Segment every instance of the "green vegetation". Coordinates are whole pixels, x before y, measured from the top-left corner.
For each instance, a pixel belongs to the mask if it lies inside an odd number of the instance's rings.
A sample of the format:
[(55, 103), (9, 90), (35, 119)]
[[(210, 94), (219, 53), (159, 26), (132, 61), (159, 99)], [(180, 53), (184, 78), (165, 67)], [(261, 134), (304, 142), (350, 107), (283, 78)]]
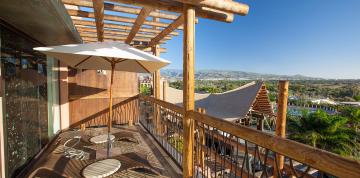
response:
[(179, 137), (170, 136), (172, 137), (168, 137), (168, 140), (169, 144), (173, 146), (178, 152), (182, 153), (183, 149), (183, 139)]
[(293, 140), (335, 153), (339, 154), (343, 156), (351, 157), (359, 159), (360, 157), (360, 145), (359, 141), (360, 137), (358, 130), (360, 118), (360, 109), (352, 108), (346, 108), (350, 112), (337, 115), (330, 115), (325, 112), (321, 110), (311, 113), (305, 111), (301, 116), (288, 116), (287, 127), (288, 138)]
[(151, 94), (151, 88), (145, 85), (141, 85), (140, 88), (140, 93), (145, 95), (150, 96)]
[[(338, 101), (360, 101), (360, 80), (294, 80), (290, 81), (289, 90), (289, 96), (295, 96), (298, 98), (298, 102), (306, 102), (307, 99), (312, 98), (329, 98)], [(202, 93), (219, 93), (231, 90), (250, 82), (249, 80), (195, 80), (195, 91)], [(269, 92), (269, 96), (271, 101), (275, 101), (278, 93), (277, 85), (278, 87), (278, 81), (274, 81), (265, 81), (266, 86)], [(178, 89), (182, 89), (182, 81), (177, 81), (173, 82), (170, 82), (170, 86)]]
[[(289, 96), (295, 96), (299, 98), (299, 100), (305, 100), (309, 98), (329, 98), (338, 101), (359, 101), (360, 97), (359, 98), (360, 92), (360, 80), (297, 80), (295, 81), (290, 81), (289, 90)], [(267, 88), (272, 95), (277, 94), (277, 87), (278, 81), (265, 81)]]
[[(196, 80), (195, 83), (195, 91), (201, 93), (220, 93), (235, 89), (236, 88), (245, 84), (249, 82), (250, 81), (243, 81), (223, 80)], [(176, 81), (174, 82), (170, 82), (169, 86), (174, 88), (181, 89), (182, 89), (182, 81)]]

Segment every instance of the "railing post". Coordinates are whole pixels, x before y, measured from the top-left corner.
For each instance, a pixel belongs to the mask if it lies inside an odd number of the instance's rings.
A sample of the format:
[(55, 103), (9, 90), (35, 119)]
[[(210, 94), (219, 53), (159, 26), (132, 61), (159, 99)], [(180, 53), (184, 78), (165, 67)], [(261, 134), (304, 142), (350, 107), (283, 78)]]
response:
[(85, 124), (81, 124), (80, 126), (80, 130), (83, 131), (85, 131), (86, 127)]
[[(277, 113), (276, 124), (275, 133), (276, 135), (281, 137), (284, 138), (286, 137), (286, 122), (287, 108), (288, 94), (288, 90), (289, 82), (287, 81), (279, 81), (279, 90), (277, 102)], [(278, 167), (280, 171), (283, 169), (284, 165), (284, 156), (277, 155), (278, 165)], [(277, 176), (277, 173), (276, 166), (274, 166), (274, 177), (279, 177), (281, 176)]]
[[(206, 135), (205, 134), (205, 126), (202, 122), (201, 124), (201, 127), (198, 126), (199, 130), (199, 145), (202, 145), (198, 148), (199, 152), (199, 164), (200, 168), (205, 168), (205, 164), (204, 159), (205, 161), (205, 156), (204, 147), (206, 143), (205, 140)], [(206, 114), (206, 112), (205, 108), (199, 108), (199, 112), (202, 114)], [(202, 170), (203, 172), (206, 170)]]
[[(154, 98), (156, 99), (160, 99), (160, 70), (156, 70), (158, 71), (155, 71), (153, 76), (154, 94)], [(161, 131), (162, 129), (160, 115), (160, 109), (156, 104), (154, 108), (154, 113), (155, 129), (157, 134), (162, 134)], [(160, 56), (160, 54), (159, 45), (156, 45), (152, 47), (152, 51), (155, 56)]]
[(185, 111), (185, 116), (183, 119), (183, 128), (184, 132), (183, 139), (184, 137), (183, 162), (182, 161), (183, 169), (183, 177), (188, 178), (193, 177), (193, 158), (194, 142), (193, 144), (194, 136), (194, 122), (189, 115), (189, 111), (193, 111), (195, 103), (194, 102), (194, 58), (195, 36), (195, 7), (188, 5), (184, 5), (183, 13), (184, 15), (184, 24), (183, 47), (183, 103)]
[(167, 97), (166, 99), (166, 93), (167, 95), (166, 90), (168, 86), (168, 83), (165, 79), (163, 82), (163, 101), (166, 101)]

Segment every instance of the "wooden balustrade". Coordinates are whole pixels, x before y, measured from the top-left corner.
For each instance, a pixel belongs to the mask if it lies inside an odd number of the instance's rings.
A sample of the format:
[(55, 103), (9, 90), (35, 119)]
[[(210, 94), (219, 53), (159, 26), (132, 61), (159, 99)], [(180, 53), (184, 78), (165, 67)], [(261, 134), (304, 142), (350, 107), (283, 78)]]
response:
[[(358, 161), (342, 157), (324, 150), (317, 149), (288, 139), (276, 136), (247, 127), (238, 125), (194, 111), (189, 111), (187, 115), (196, 122), (195, 127), (193, 156), (195, 160), (193, 168), (194, 174), (203, 174), (203, 176), (215, 175), (230, 174), (245, 177), (269, 177), (274, 176), (274, 170), (279, 171), (275, 174), (279, 177), (287, 176), (300, 177), (324, 177), (324, 175), (331, 175), (339, 177), (360, 177), (360, 164)], [(172, 112), (177, 113), (184, 117), (185, 111), (182, 107), (146, 96), (139, 96), (140, 100), (155, 104), (170, 113)], [(179, 135), (183, 133), (182, 127), (171, 122), (164, 122), (165, 127), (177, 127)], [(277, 169), (279, 166), (278, 156), (284, 156), (284, 170)], [(201, 161), (195, 159), (201, 159), (203, 151), (205, 155), (204, 165)], [(203, 142), (201, 137), (205, 137), (206, 142)], [(297, 166), (303, 167), (300, 170)], [(183, 119), (181, 117), (176, 119)]]
[[(193, 175), (201, 174), (204, 176), (209, 176), (229, 174), (244, 177), (269, 177), (274, 176), (274, 170), (277, 171), (276, 176), (279, 177), (289, 176), (298, 177), (324, 177), (324, 175), (332, 175), (338, 177), (360, 177), (360, 164), (358, 161), (342, 157), (324, 150), (317, 149), (288, 139), (276, 136), (247, 127), (239, 125), (207, 115), (200, 109), (200, 112), (190, 111), (187, 113), (190, 118), (195, 121), (194, 148), (192, 153), (194, 158)], [(138, 122), (139, 118), (141, 123), (156, 139), (180, 166), (182, 163), (182, 155), (187, 150), (183, 148), (184, 136), (183, 119), (185, 115), (185, 111), (182, 107), (148, 96), (140, 95), (128, 99), (114, 106), (114, 117), (113, 122), (122, 124), (130, 122)], [(104, 125), (106, 125), (106, 114), (109, 111), (103, 111), (72, 125), (72, 127), (77, 127), (84, 123), (86, 127)], [(158, 122), (151, 122), (155, 105), (159, 110), (160, 121), (163, 126), (162, 133), (158, 133), (155, 128)], [(278, 169), (279, 164), (278, 156), (284, 156), (284, 169)], [(301, 169), (296, 167), (301, 165)]]

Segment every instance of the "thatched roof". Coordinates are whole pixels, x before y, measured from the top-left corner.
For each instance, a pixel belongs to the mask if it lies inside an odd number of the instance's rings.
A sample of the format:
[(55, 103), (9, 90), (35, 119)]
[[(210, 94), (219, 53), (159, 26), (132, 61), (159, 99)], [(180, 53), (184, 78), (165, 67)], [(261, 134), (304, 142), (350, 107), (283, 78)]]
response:
[[(195, 93), (195, 108), (205, 108), (207, 114), (216, 117), (231, 121), (234, 121), (245, 117), (251, 109), (264, 114), (269, 115), (273, 114), (272, 108), (268, 97), (265, 85), (261, 82), (251, 82), (247, 84), (233, 90), (222, 93), (210, 94), (205, 94)], [(165, 101), (178, 105), (182, 105), (183, 99), (183, 91), (169, 87), (167, 87), (166, 92)], [(163, 96), (160, 97), (163, 98)]]

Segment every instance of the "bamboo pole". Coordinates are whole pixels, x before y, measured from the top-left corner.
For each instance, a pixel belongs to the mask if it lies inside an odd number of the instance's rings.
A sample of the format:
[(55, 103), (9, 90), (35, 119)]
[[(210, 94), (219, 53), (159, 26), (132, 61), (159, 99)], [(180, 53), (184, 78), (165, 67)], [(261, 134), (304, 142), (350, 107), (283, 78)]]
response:
[(193, 154), (194, 146), (193, 142), (194, 138), (194, 122), (189, 115), (189, 111), (193, 111), (195, 103), (194, 102), (194, 66), (195, 30), (195, 10), (194, 6), (185, 5), (183, 10), (184, 18), (185, 18), (184, 23), (183, 51), (183, 87), (184, 85), (183, 94), (183, 101), (185, 112), (185, 116), (183, 119), (184, 134), (183, 135), (184, 141), (184, 145), (186, 145), (183, 150), (183, 177), (188, 178), (193, 177)]
[[(277, 114), (276, 123), (275, 134), (276, 136), (280, 136), (281, 138), (285, 138), (286, 130), (286, 120), (287, 108), (288, 94), (288, 90), (289, 82), (287, 81), (279, 81), (279, 90), (277, 104)], [(283, 170), (284, 166), (284, 156), (278, 155), (277, 156), (278, 164), (278, 168), (280, 172)], [(275, 177), (279, 177), (282, 175), (277, 175), (277, 171), (278, 173), (276, 166), (274, 166), (274, 175)]]

